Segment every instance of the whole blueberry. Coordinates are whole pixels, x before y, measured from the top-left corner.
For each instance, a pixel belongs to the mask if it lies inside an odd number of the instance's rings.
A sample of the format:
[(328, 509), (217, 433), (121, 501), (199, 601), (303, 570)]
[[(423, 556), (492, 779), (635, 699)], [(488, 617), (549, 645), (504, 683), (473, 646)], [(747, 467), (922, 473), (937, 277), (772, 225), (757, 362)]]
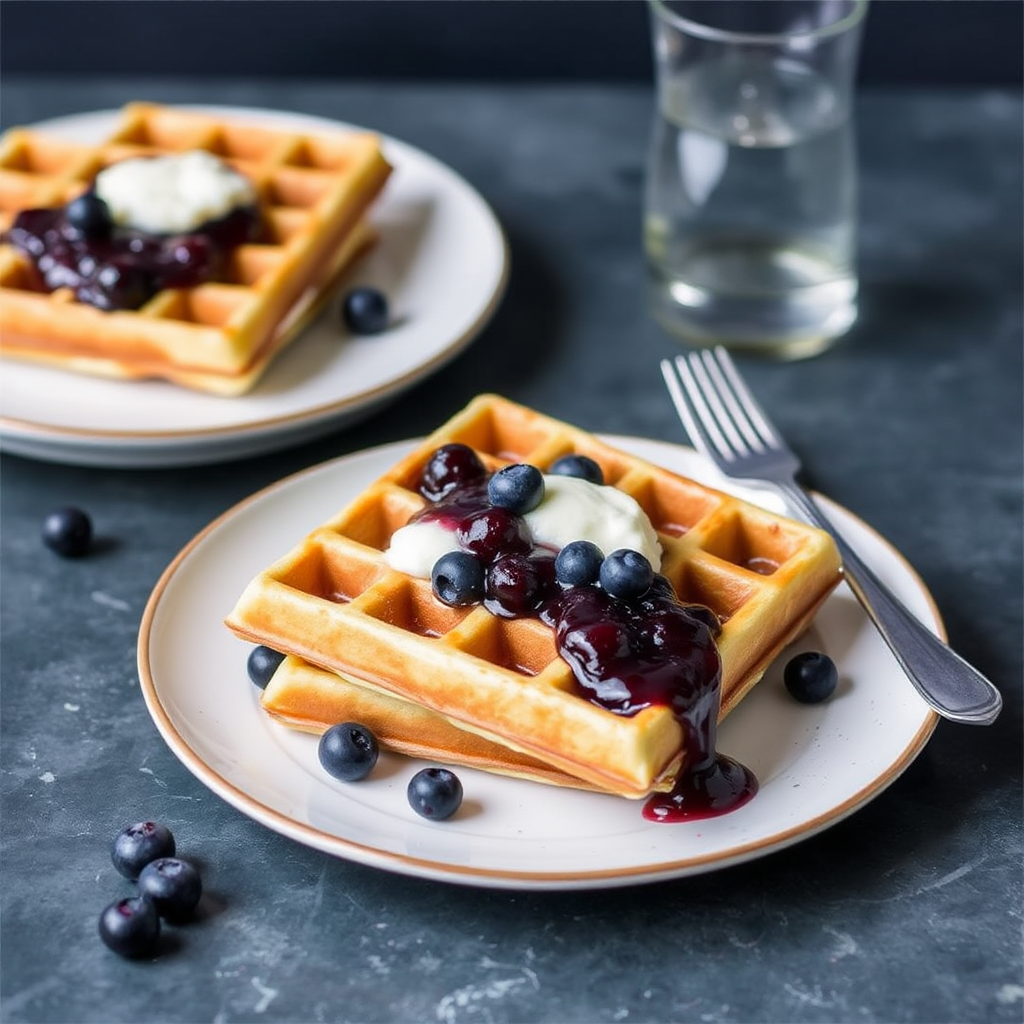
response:
[(528, 552), (532, 547), (531, 536), (522, 517), (506, 509), (498, 507), (488, 507), (465, 516), (457, 525), (457, 537), (461, 548), (473, 555), (486, 565), (501, 555), (515, 552)]
[(318, 757), (321, 765), (332, 777), (345, 781), (358, 781), (366, 777), (376, 764), (379, 754), (379, 747), (376, 737), (368, 727), (356, 722), (345, 722), (330, 727), (322, 734), (318, 746)]
[(820, 652), (808, 651), (796, 655), (785, 665), (783, 677), (785, 685), (791, 696), (803, 703), (819, 703), (829, 698), (834, 692), (838, 684), (838, 672), (835, 664), (829, 656)]
[(387, 328), (389, 320), (389, 308), (386, 296), (377, 289), (369, 287), (361, 287), (352, 290), (344, 298), (342, 308), (343, 317), (346, 324), (353, 333), (364, 335), (371, 335), (381, 333)]
[(543, 499), (545, 491), (543, 476), (536, 467), (523, 463), (506, 466), (494, 473), (488, 483), (488, 499), (494, 505), (519, 514), (524, 514), (536, 508)]
[(555, 560), (556, 581), (566, 586), (579, 586), (597, 583), (604, 558), (603, 553), (596, 544), (585, 540), (577, 540), (566, 544), (558, 553)]
[(88, 515), (80, 509), (69, 506), (57, 509), (47, 515), (43, 522), (42, 537), (44, 544), (52, 550), (65, 557), (80, 557), (88, 551), (92, 540), (92, 524)]
[(73, 200), (65, 207), (64, 215), (67, 222), (77, 234), (89, 239), (99, 239), (110, 234), (112, 223), (109, 209), (105, 201), (94, 192), (88, 190)]
[(486, 469), (476, 452), (467, 445), (453, 442), (441, 446), (433, 452), (423, 467), (419, 487), (420, 493), (430, 501), (438, 501), (457, 488), (478, 482), (482, 482), (486, 474)]
[(199, 871), (187, 861), (174, 857), (163, 857), (148, 863), (138, 878), (139, 894), (152, 900), (160, 917), (171, 922), (179, 922), (187, 919), (198, 905), (202, 892), (202, 885)]
[(451, 771), (445, 768), (431, 767), (419, 771), (412, 777), (407, 788), (407, 795), (410, 806), (422, 817), (434, 820), (443, 820), (452, 816), (460, 808), (463, 797), (463, 787), (458, 777)]
[(598, 485), (604, 484), (604, 475), (600, 465), (590, 457), (579, 454), (570, 454), (559, 458), (551, 465), (549, 472), (554, 475), (561, 475), (579, 478)]
[(511, 553), (498, 557), (488, 568), (485, 575), (485, 607), (494, 614), (504, 617), (517, 617), (531, 614), (544, 602), (553, 586), (554, 572), (554, 561), (549, 555), (543, 554), (530, 555), (522, 553)]
[(609, 595), (625, 600), (629, 600), (644, 595), (649, 589), (655, 576), (650, 562), (643, 554), (634, 550), (622, 548), (614, 551), (606, 557), (600, 568), (599, 580), (602, 587)]
[(438, 599), (448, 606), (464, 606), (479, 602), (484, 597), (485, 578), (484, 567), (470, 552), (454, 551), (441, 556), (435, 563), (432, 569), (431, 578), (433, 592)]
[(160, 933), (160, 918), (155, 905), (151, 899), (141, 896), (134, 896), (118, 900), (105, 908), (101, 914), (98, 923), (98, 932), (105, 945), (119, 955), (130, 958), (144, 957), (155, 952)]
[(250, 653), (247, 660), (247, 672), (252, 683), (262, 689), (266, 687), (284, 658), (284, 654), (274, 650), (264, 645), (258, 645)]
[(176, 851), (175, 839), (167, 827), (159, 823), (151, 821), (144, 821), (125, 827), (114, 839), (111, 851), (111, 860), (116, 870), (125, 877), (131, 880), (137, 879), (147, 864), (159, 858), (173, 856)]

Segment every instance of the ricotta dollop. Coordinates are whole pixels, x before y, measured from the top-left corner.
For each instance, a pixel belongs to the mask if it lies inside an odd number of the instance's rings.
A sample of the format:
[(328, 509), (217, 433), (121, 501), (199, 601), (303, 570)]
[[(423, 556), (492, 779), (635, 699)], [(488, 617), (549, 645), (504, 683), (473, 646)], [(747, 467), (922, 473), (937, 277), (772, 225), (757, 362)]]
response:
[[(606, 555), (617, 549), (626, 548), (638, 551), (646, 556), (656, 572), (660, 569), (662, 551), (655, 530), (641, 507), (631, 496), (611, 486), (597, 485), (575, 477), (545, 475), (545, 497), (538, 507), (522, 516), (535, 544), (557, 551), (573, 540), (590, 540)], [(437, 519), (408, 523), (393, 534), (385, 559), (391, 568), (419, 578), (429, 578), (434, 564), (442, 555), (459, 549), (455, 529)]]
[(257, 193), (252, 183), (211, 153), (200, 149), (174, 155), (132, 158), (111, 165), (96, 175), (95, 192), (106, 204), (115, 225), (156, 234), (172, 234), (192, 231), (208, 221), (223, 217), (236, 208), (256, 203)]

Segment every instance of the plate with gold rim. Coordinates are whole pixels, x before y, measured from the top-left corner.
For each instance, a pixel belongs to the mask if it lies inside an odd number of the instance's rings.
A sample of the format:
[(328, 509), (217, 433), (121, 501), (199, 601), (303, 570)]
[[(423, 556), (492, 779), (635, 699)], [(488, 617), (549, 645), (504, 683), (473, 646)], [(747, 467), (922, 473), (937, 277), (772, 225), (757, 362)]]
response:
[[(370, 777), (356, 784), (327, 777), (318, 762), (315, 737), (284, 728), (264, 715), (245, 668), (250, 647), (232, 635), (221, 622), (250, 578), (282, 554), (289, 541), (305, 535), (410, 450), (414, 442), (403, 442), (348, 455), (287, 478), (241, 502), (198, 534), (169, 565), (149, 599), (139, 634), (138, 663), (146, 704), (165, 742), (194, 775), (221, 798), (270, 829), (331, 855), (410, 876), (502, 889), (596, 889), (689, 876), (762, 857), (801, 841), (854, 813), (893, 784), (923, 749), (938, 719), (922, 701), (844, 583), (824, 603), (808, 632), (777, 659), (757, 686), (719, 728), (719, 750), (752, 768), (761, 787), (749, 804), (718, 818), (673, 824), (645, 821), (639, 802), (459, 769), (465, 803), (451, 820), (436, 823), (418, 817), (407, 804), (405, 786), (423, 762), (385, 752)], [(940, 636), (944, 629), (930, 595), (911, 567), (890, 544), (843, 507), (824, 502), (835, 523), (915, 614)], [(685, 447), (637, 438), (610, 437), (611, 443), (658, 464), (781, 512), (776, 500), (723, 479), (703, 457)], [(787, 694), (781, 668), (794, 653), (809, 649), (825, 651), (837, 662), (841, 683), (832, 698), (820, 705), (800, 705)], [(200, 673), (192, 653), (199, 645), (205, 653)]]

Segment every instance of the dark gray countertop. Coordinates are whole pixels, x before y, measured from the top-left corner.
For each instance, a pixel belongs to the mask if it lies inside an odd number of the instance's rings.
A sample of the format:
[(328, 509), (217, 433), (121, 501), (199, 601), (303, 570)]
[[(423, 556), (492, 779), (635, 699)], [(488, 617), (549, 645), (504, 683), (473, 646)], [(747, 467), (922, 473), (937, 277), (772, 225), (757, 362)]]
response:
[[(597, 893), (522, 893), (480, 890), (408, 878), (328, 857), (257, 825), (204, 788), (166, 748), (144, 708), (134, 662), (138, 622), (153, 584), (176, 553), (207, 522), (253, 491), (293, 471), (372, 444), (425, 433), (478, 392), (492, 389), (593, 430), (683, 440), (655, 366), (675, 345), (646, 318), (641, 303), (640, 196), (650, 97), (640, 88), (546, 88), (6, 80), (2, 126), (144, 99), (281, 107), (370, 125), (429, 151), (472, 181), (506, 226), (513, 265), (507, 297), (483, 335), (444, 372), (356, 428), (286, 451), (225, 466), (136, 471), (61, 466), (7, 455), (2, 460), (2, 1017), (8, 1021), (668, 1022), (1021, 1022), (1024, 1006), (1021, 954), (1021, 99), (1006, 93), (872, 93), (860, 101), (863, 315), (848, 339), (821, 358), (788, 366), (742, 361), (752, 386), (805, 459), (813, 484), (869, 522), (901, 550), (932, 591), (953, 645), (1001, 686), (1006, 705), (999, 722), (987, 729), (942, 724), (908, 772), (866, 808), (814, 838), (756, 862), (689, 879)], [(119, 827), (148, 816), (165, 821), (202, 868), (209, 895), (202, 918), (151, 962), (121, 961), (95, 938), (98, 911), (128, 887), (109, 865), (109, 843)], [(43, 514), (66, 502), (88, 509), (104, 542), (87, 559), (54, 558), (38, 541)]]

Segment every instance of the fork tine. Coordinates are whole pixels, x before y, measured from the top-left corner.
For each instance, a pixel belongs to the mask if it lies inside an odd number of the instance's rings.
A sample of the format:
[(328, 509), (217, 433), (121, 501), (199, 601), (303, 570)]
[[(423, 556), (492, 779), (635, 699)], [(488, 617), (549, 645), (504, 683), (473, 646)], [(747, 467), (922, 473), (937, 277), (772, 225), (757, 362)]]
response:
[[(750, 447), (737, 428), (737, 422), (742, 428), (745, 419), (740, 410), (738, 418), (735, 409), (736, 404), (727, 385), (719, 372), (710, 352), (701, 351), (691, 353), (687, 360), (709, 409), (715, 417), (716, 424), (727, 437), (734, 452), (739, 456), (749, 454)], [(750, 431), (749, 426), (745, 432), (747, 438), (753, 440), (754, 447), (758, 449), (762, 447), (756, 436)], [(730, 413), (730, 407), (735, 410)]]
[(660, 365), (671, 399), (693, 445), (698, 449), (712, 456), (730, 460), (734, 457), (732, 451), (719, 431), (704, 402), (686, 364), (680, 356), (674, 360), (663, 359)]
[(727, 350), (720, 345), (713, 350), (718, 363), (746, 417), (757, 431), (760, 437), (768, 447), (779, 449), (787, 447), (773, 427), (767, 417), (739, 374)]
[(702, 355), (710, 379), (720, 400), (728, 411), (728, 415), (738, 431), (742, 434), (747, 446), (754, 451), (762, 453), (765, 449), (765, 441), (761, 436), (737, 397), (733, 381), (739, 377), (734, 371), (731, 380), (727, 379), (724, 371), (722, 357), (728, 358), (724, 349), (719, 348), (712, 351), (705, 350)]

